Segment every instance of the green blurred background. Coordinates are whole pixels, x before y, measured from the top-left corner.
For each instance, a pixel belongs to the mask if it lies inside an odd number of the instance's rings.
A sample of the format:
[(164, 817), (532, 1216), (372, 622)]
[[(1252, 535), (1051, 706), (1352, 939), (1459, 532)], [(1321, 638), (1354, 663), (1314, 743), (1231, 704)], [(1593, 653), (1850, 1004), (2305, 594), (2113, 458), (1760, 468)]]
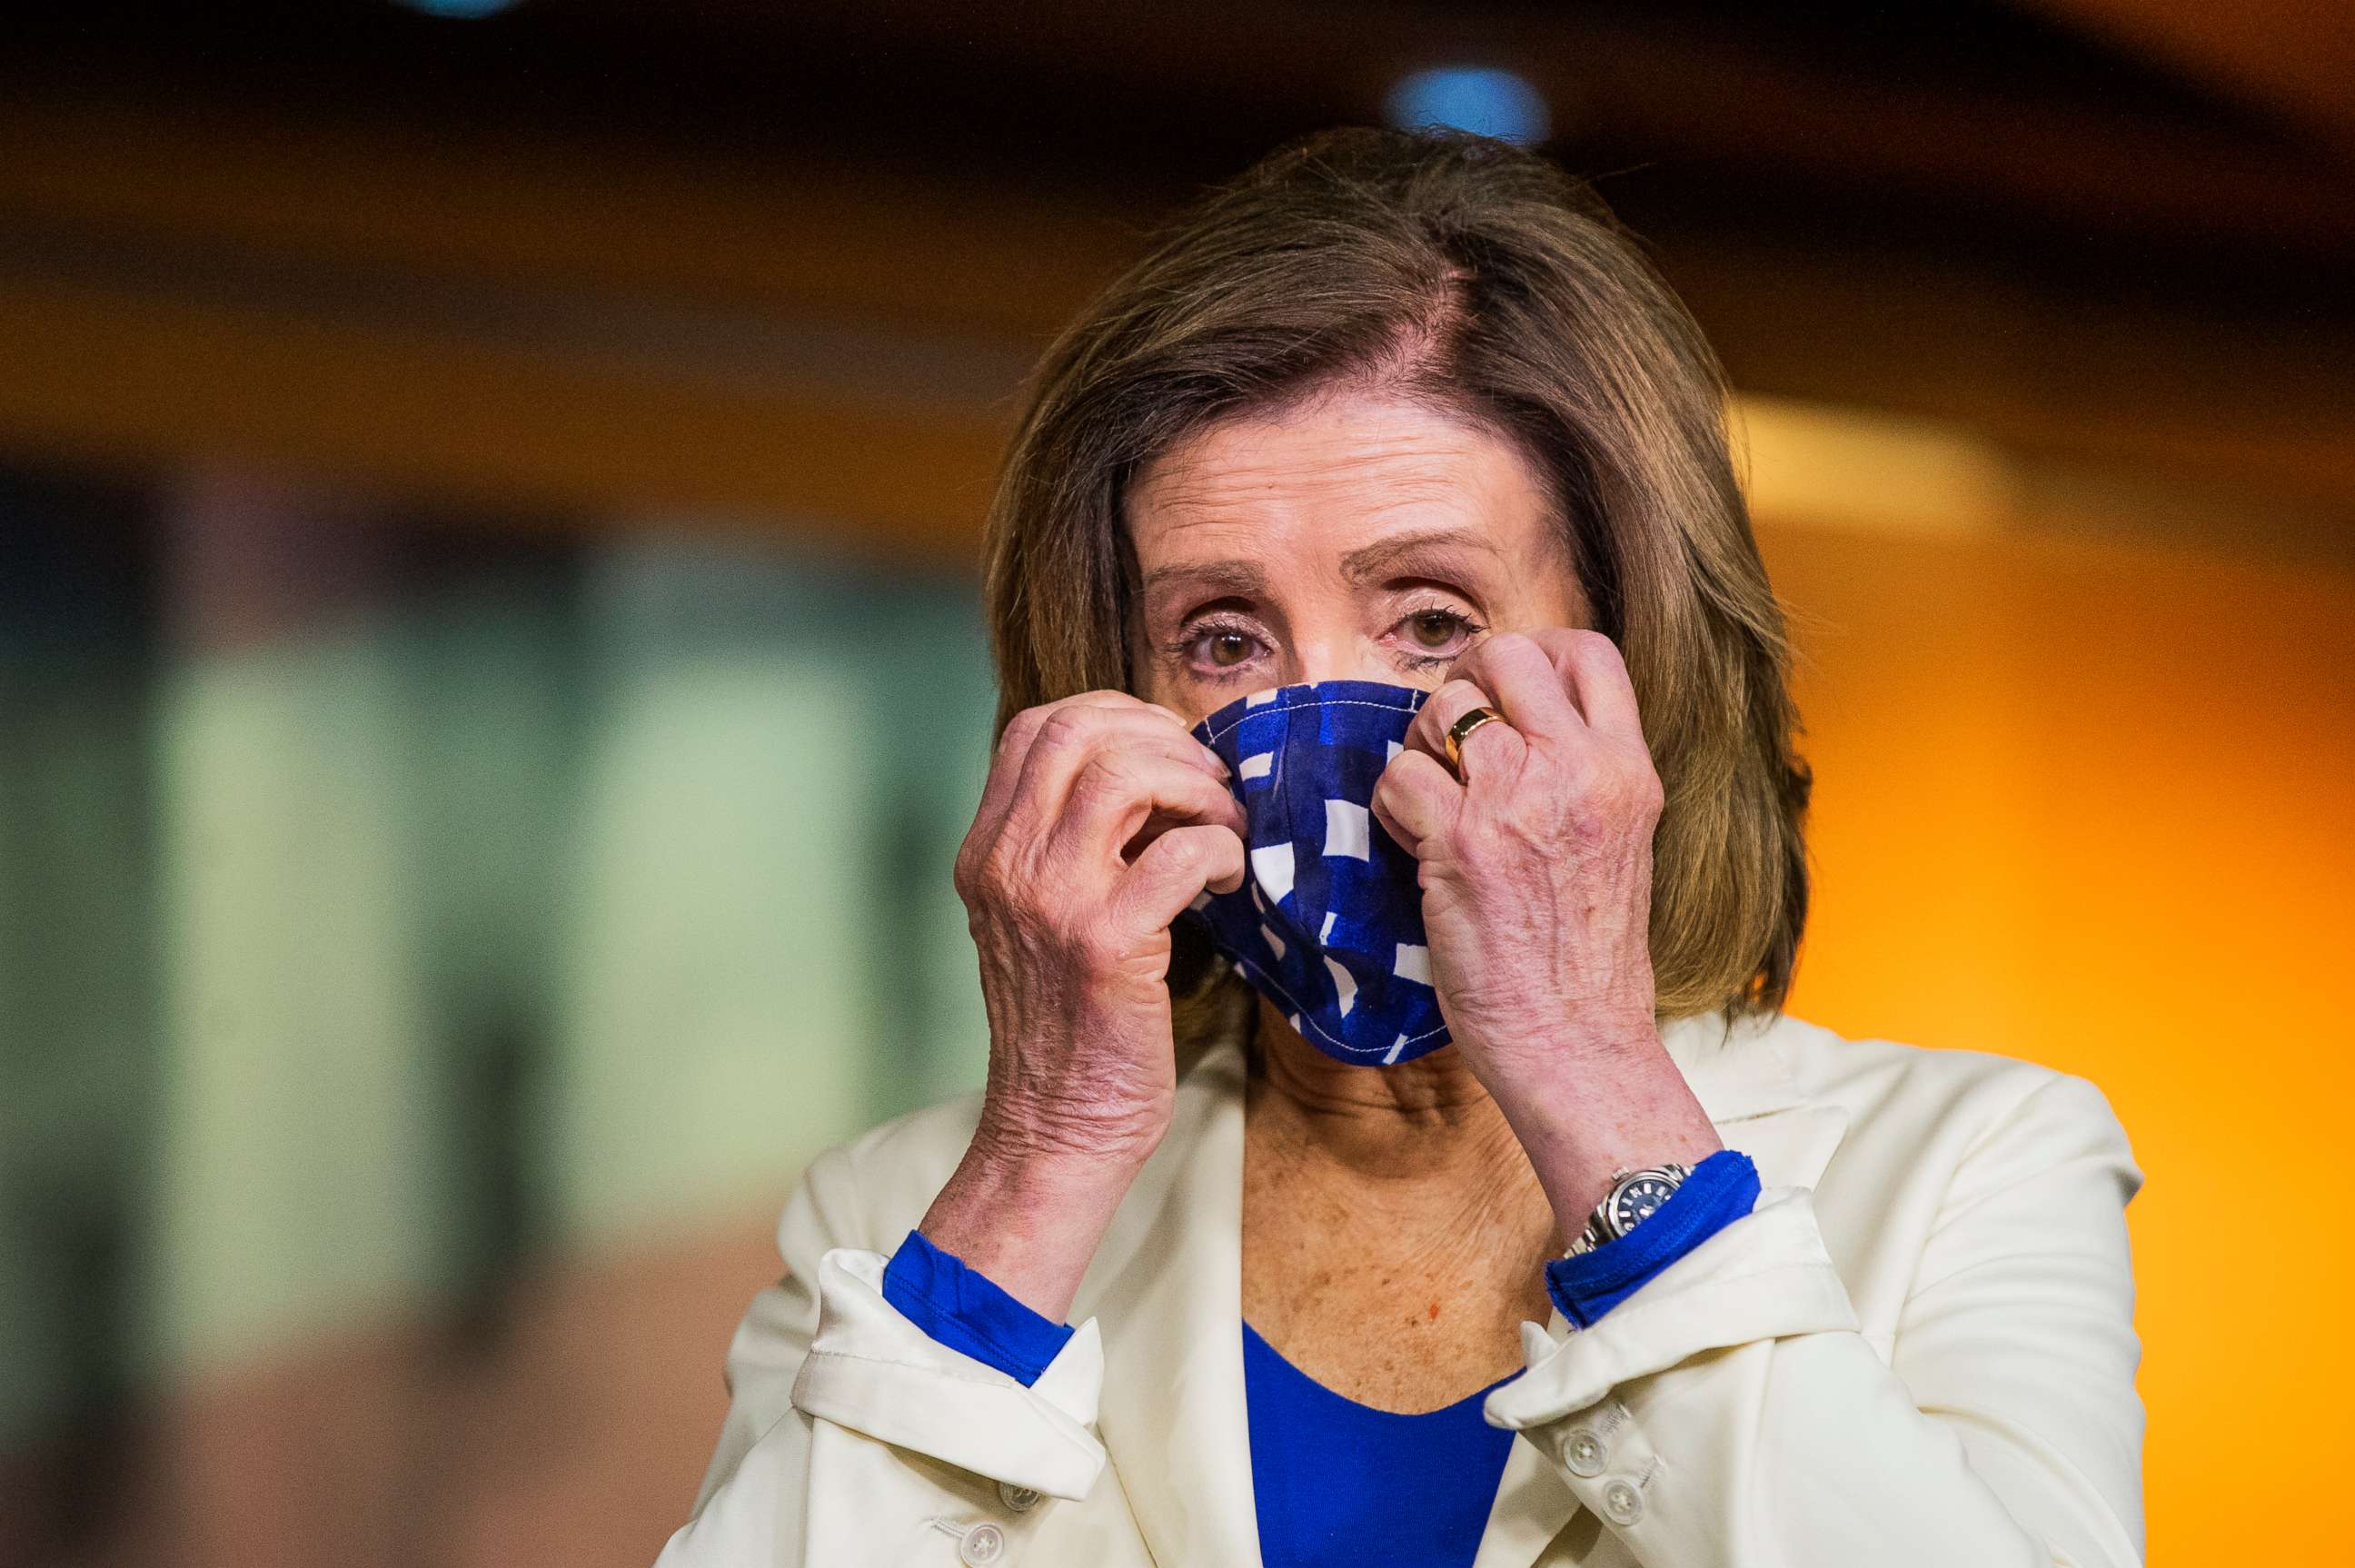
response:
[[(7, 890), (0, 958), (0, 1455), (65, 1438), (42, 1502), (69, 1513), (84, 1460), (110, 1469), (160, 1456), (114, 1424), (289, 1352), (322, 1347), (329, 1379), (369, 1339), (421, 1324), (459, 1368), (513, 1335), (518, 1276), (553, 1258), (628, 1254), (772, 1201), (826, 1142), (976, 1083), (986, 1043), (960, 903), (943, 875), (978, 796), (995, 697), (971, 580), (743, 539), (431, 540), (304, 491), (207, 475), (159, 489), (17, 475), (0, 485), (11, 591), (0, 603), (0, 883)], [(366, 1467), (440, 1462), (432, 1428)], [(701, 1394), (725, 1339), (706, 1338)]]

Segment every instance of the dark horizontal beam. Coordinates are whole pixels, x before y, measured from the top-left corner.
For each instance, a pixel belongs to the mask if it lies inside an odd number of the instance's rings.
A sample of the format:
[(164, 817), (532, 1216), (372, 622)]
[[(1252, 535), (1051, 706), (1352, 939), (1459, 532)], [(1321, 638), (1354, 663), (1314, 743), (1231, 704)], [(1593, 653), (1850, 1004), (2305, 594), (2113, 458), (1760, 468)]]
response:
[[(185, 85), (129, 97), (17, 94), (0, 112), (0, 447), (140, 463), (240, 454), (502, 506), (818, 518), (882, 549), (966, 561), (1023, 374), (1049, 336), (1131, 253), (1174, 192), (1046, 179), (994, 183), (945, 163), (800, 157), (581, 135), (561, 123), (430, 138), (364, 104), (341, 113), (204, 94)], [(1850, 208), (1778, 229), (1730, 201), (1657, 213), (1646, 235), (1746, 389), (1944, 421), (2037, 457), (2232, 496), (2345, 548), (2355, 536), (2355, 326), (2348, 309), (2262, 290), (2192, 295), (2059, 281), (2030, 267), (1891, 240)]]

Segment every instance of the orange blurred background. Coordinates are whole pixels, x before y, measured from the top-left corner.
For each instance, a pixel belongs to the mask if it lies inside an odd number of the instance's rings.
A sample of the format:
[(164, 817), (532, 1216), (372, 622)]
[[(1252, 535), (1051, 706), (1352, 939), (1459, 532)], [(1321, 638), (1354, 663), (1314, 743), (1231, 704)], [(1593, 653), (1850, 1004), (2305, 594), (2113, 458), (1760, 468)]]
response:
[(1324, 124), (1434, 114), (1539, 143), (1598, 186), (1649, 246), (1729, 363), (1758, 536), (1799, 642), (1817, 893), (1791, 1011), (1849, 1034), (2016, 1054), (2094, 1079), (2132, 1135), (2151, 1559), (2336, 1561), (2336, 1403), (2355, 1383), (2336, 1316), (2350, 1236), (2329, 1162), (2355, 1033), (2343, 1020), (2355, 857), (2355, 14), (2275, 0), (2214, 7), (2127, 0), (1869, 5), (1315, 4), (755, 5), (744, 0), (84, 6), (22, 24), (0, 75), (0, 1564), (645, 1564), (684, 1517), (719, 1425), (727, 1336), (775, 1264), (769, 1228), (808, 1155), (885, 1115), (977, 1084), (986, 1042), (949, 860), (976, 799), (992, 700), (974, 578), (979, 515), (1027, 367), (1159, 215), (1288, 135)]
[[(2343, 997), (2355, 925), (2346, 891), (2355, 861), (2355, 580), (2337, 575), (2104, 541), (1878, 541), (1862, 562), (1854, 536), (1785, 530), (1763, 541), (1779, 591), (1816, 622), (1799, 690), (1818, 782), (1812, 845), (1822, 889), (1790, 1010), (1844, 1032), (2001, 1051), (2089, 1076), (2109, 1094), (2147, 1180), (2128, 1209), (2137, 1280), (2149, 1556), (2156, 1563), (2241, 1554), (2316, 1564), (2342, 1556), (2332, 1436), (2337, 1397), (2355, 1388), (2355, 1356), (2337, 1310), (2351, 1285), (2348, 1222), (2331, 1206), (2339, 1110), (2355, 1082)], [(2213, 1506), (2217, 1443), (2264, 1453), (2292, 1503), (2251, 1516)], [(2264, 1325), (2237, 1345), (2222, 1325), (2254, 1308)]]

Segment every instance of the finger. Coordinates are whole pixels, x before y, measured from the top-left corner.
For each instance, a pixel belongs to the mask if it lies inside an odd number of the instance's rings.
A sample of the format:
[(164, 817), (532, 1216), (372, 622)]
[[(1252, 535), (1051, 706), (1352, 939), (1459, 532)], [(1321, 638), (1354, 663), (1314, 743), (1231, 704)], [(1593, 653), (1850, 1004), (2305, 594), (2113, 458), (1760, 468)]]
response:
[(1115, 864), (1149, 825), (1155, 829), (1141, 841), (1148, 846), (1163, 830), (1193, 824), (1217, 826), (1241, 836), (1246, 827), (1243, 807), (1225, 785), (1173, 759), (1141, 750), (1098, 750), (1077, 774), (1044, 845), (1048, 861), (1099, 868)]
[(1385, 834), (1409, 854), (1419, 857), (1422, 837), (1391, 815), (1381, 783), (1378, 778), (1375, 791), (1369, 801), (1369, 812), (1376, 823)]
[(1450, 673), (1493, 695), (1493, 704), (1521, 734), (1541, 740), (1568, 740), (1586, 725), (1548, 647), (1530, 635), (1516, 632), (1500, 633), (1479, 643), (1455, 666)]
[(978, 822), (992, 823), (1004, 814), (1019, 782), (1028, 754), (1046, 721), (1060, 710), (1075, 706), (1109, 706), (1124, 694), (1103, 689), (1074, 694), (1020, 710), (1011, 717), (997, 737), (976, 815)]
[(1605, 634), (1589, 629), (1550, 628), (1532, 635), (1559, 672), (1559, 677), (1589, 726), (1598, 731), (1639, 741), (1644, 737), (1639, 706), (1621, 649)]
[(1448, 727), (1464, 713), (1488, 701), (1486, 693), (1475, 684), (1460, 678), (1446, 680), (1429, 696), (1410, 725), (1403, 742), (1407, 749), (1418, 750), (1435, 757), (1444, 757), (1444, 737)]
[(1072, 694), (1021, 710), (1010, 719), (996, 742), (992, 759), (1018, 760), (1027, 754), (1030, 745), (1049, 720), (1071, 709), (1101, 709), (1111, 712), (1144, 715), (1182, 732), (1191, 731), (1191, 722), (1164, 705), (1146, 702), (1128, 693), (1105, 688)]
[(1206, 888), (1220, 892), (1235, 891), (1242, 885), (1247, 859), (1242, 837), (1221, 826), (1196, 825), (1173, 828), (1158, 837), (1117, 880), (1106, 904), (1107, 916), (1121, 933), (1136, 937), (1167, 928)]
[(1170, 711), (1115, 690), (1083, 692), (1020, 711), (1007, 725), (984, 787), (983, 797), (958, 854), (960, 866), (986, 859), (1007, 840), (1034, 845), (1047, 837), (1061, 811), (1071, 781), (1099, 740), (1139, 749), (1157, 748), (1229, 786), (1230, 770), (1225, 763), (1189, 734), (1182, 719)]
[(984, 797), (1010, 824), (1017, 816), (1039, 826), (1060, 816), (1072, 779), (1099, 749), (1109, 747), (1161, 753), (1180, 760), (1224, 787), (1231, 773), (1225, 762), (1189, 734), (1175, 714), (1118, 693), (1085, 694), (1116, 700), (1092, 701), (1075, 698), (1050, 706), (1030, 723), (1018, 768), (1010, 756), (1001, 758), (992, 770), (1012, 773), (1013, 782), (992, 801), (986, 789)]
[[(1454, 784), (1453, 771), (1446, 768), (1445, 735), (1450, 726), (1478, 707), (1498, 707), (1479, 686), (1459, 679), (1445, 682), (1425, 703), (1409, 731), (1409, 747), (1439, 761)], [(1482, 772), (1493, 775), (1502, 769), (1508, 777), (1518, 772), (1527, 755), (1528, 742), (1508, 718), (1504, 722), (1487, 722), (1476, 727), (1462, 741), (1459, 748), (1465, 782)]]
[(1238, 803), (1231, 814), (1220, 810), (1209, 813), (1174, 811), (1158, 807), (1149, 810), (1144, 819), (1118, 848), (1119, 859), (1124, 862), (1131, 862), (1162, 834), (1184, 826), (1205, 825), (1224, 827), (1241, 835), (1247, 835), (1245, 810)]
[(1401, 846), (1420, 859), (1425, 841), (1448, 831), (1464, 805), (1465, 792), (1439, 760), (1422, 751), (1402, 751), (1384, 768), (1372, 797), (1371, 808), (1385, 828)]

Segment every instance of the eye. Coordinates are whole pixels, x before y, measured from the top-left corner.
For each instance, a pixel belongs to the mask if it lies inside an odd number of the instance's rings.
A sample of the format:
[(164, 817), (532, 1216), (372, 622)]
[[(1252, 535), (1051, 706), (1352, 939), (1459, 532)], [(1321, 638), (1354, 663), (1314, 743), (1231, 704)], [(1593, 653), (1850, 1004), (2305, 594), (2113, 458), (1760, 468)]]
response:
[(1252, 640), (1247, 634), (1231, 630), (1214, 630), (1205, 634), (1203, 640), (1205, 651), (1209, 663), (1216, 667), (1231, 667), (1247, 661), (1250, 656)]
[(1409, 617), (1407, 623), (1417, 644), (1423, 647), (1434, 650), (1445, 646), (1458, 635), (1465, 623), (1463, 617), (1446, 611), (1425, 611)]
[(1207, 620), (1191, 623), (1166, 645), (1166, 652), (1177, 666), (1199, 678), (1221, 679), (1255, 663), (1266, 645), (1260, 635), (1250, 626), (1234, 621)]
[(1426, 662), (1446, 662), (1461, 655), (1486, 627), (1465, 613), (1443, 607), (1433, 607), (1411, 613), (1398, 625), (1409, 657)]

